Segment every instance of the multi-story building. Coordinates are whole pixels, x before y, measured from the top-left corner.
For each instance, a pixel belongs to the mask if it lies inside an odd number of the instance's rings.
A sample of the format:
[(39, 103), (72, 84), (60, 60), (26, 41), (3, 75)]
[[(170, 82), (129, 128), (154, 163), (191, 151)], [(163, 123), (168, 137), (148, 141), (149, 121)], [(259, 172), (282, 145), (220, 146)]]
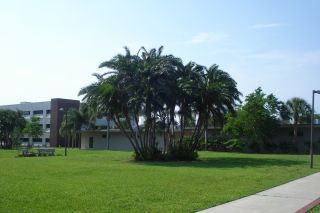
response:
[(80, 103), (78, 100), (63, 99), (59, 98), (55, 98), (50, 101), (40, 102), (21, 102), (20, 104), (6, 105), (0, 106), (0, 109), (18, 110), (22, 111), (24, 116), (27, 120), (34, 116), (39, 117), (40, 119), (40, 123), (43, 128), (43, 135), (38, 138), (33, 138), (26, 135), (21, 139), (23, 144), (31, 143), (34, 145), (42, 146), (49, 145), (53, 147), (64, 146), (65, 140), (59, 134), (59, 130), (63, 117), (70, 108), (79, 109)]

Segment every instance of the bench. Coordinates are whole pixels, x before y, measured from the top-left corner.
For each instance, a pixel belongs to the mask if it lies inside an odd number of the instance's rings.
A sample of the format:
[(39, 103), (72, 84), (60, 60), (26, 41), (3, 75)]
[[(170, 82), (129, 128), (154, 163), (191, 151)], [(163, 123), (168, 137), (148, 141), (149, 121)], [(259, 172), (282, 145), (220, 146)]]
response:
[(21, 151), (21, 155), (24, 157), (32, 157), (38, 155), (36, 153), (31, 150), (27, 149), (22, 149)]
[(54, 156), (55, 154), (55, 149), (53, 148), (39, 148), (37, 149), (38, 153), (38, 156), (48, 156), (46, 155), (50, 156)]

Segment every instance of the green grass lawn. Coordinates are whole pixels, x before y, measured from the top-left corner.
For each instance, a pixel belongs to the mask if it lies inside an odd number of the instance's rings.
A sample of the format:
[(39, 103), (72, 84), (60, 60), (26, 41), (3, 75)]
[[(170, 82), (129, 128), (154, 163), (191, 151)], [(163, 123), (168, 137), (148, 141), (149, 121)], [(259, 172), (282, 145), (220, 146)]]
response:
[[(200, 152), (200, 161), (192, 162), (153, 162), (145, 163), (132, 161), (132, 152), (70, 150), (68, 156), (21, 158), (15, 157), (17, 151), (6, 151), (0, 150), (0, 212), (57, 212), (62, 211), (77, 212), (191, 212), (207, 208), (258, 192), (266, 189), (319, 171), (320, 160), (319, 156), (315, 156), (315, 169), (310, 169), (308, 165), (308, 156), (300, 155), (270, 155)], [(57, 150), (62, 154), (64, 150)]]
[(316, 206), (315, 207), (308, 211), (308, 213), (319, 213), (320, 211), (320, 204)]

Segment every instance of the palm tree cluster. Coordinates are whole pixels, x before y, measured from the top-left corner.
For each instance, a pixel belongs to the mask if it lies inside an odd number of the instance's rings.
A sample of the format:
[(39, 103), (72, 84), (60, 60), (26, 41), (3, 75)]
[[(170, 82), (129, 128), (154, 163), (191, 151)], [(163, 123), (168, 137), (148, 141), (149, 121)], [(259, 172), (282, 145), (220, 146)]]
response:
[[(135, 152), (136, 160), (158, 160), (170, 158), (191, 159), (195, 158), (200, 138), (208, 124), (208, 120), (213, 117), (222, 122), (226, 112), (233, 112), (241, 94), (238, 90), (236, 83), (229, 74), (223, 71), (215, 64), (208, 68), (192, 62), (184, 65), (181, 59), (172, 55), (162, 55), (163, 48), (147, 50), (143, 47), (135, 54), (131, 54), (129, 49), (125, 47), (125, 55), (119, 54), (107, 61), (100, 64), (99, 68), (108, 68), (109, 70), (102, 74), (92, 74), (98, 79), (94, 83), (81, 89), (78, 95), (83, 95), (83, 102), (97, 113), (95, 115), (110, 117), (129, 140)], [(185, 127), (194, 122), (193, 133), (186, 140)], [(164, 142), (161, 147), (157, 140), (157, 135), (161, 132)], [(144, 123), (140, 123), (143, 117)]]

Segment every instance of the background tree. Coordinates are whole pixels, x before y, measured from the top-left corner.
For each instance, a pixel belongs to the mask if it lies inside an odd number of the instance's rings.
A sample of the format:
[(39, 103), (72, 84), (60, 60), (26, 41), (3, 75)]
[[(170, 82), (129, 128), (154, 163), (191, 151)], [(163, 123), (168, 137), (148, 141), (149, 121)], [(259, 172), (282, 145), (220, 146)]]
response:
[(20, 111), (16, 111), (14, 117), (15, 117), (14, 122), (15, 123), (14, 126), (13, 130), (10, 135), (10, 136), (12, 140), (12, 147), (18, 147), (21, 143), (21, 136), (23, 136), (23, 131), (25, 127), (27, 122), (23, 116), (23, 113)]
[(22, 129), (23, 129), (26, 123), (26, 122), (22, 114), (23, 113), (19, 111), (5, 110), (0, 110), (0, 140), (2, 148), (13, 148), (13, 145), (18, 144), (20, 140), (20, 137), (22, 133)]
[(179, 100), (178, 102), (181, 130), (180, 142), (183, 141), (184, 127), (186, 126), (185, 121), (190, 120), (192, 114), (196, 118), (194, 131), (189, 141), (191, 151), (196, 150), (199, 145), (199, 140), (202, 135), (207, 132), (209, 121), (210, 119), (222, 125), (225, 115), (228, 112), (234, 113), (234, 109), (236, 102), (240, 102), (239, 97), (242, 94), (237, 90), (236, 83), (229, 74), (219, 69), (218, 65), (213, 65), (208, 69), (192, 62), (187, 64), (182, 72), (178, 81)]
[(294, 124), (294, 129), (293, 133), (294, 137), (293, 138), (293, 142), (295, 142), (298, 134), (298, 124), (306, 123), (310, 123), (311, 117), (311, 108), (310, 104), (307, 103), (307, 101), (301, 98), (295, 97), (292, 98), (286, 102), (286, 106), (288, 110), (289, 114), (288, 113), (290, 121)]
[(239, 149), (249, 148), (251, 150), (256, 152), (263, 151), (263, 150), (271, 137), (274, 131), (279, 123), (280, 114), (281, 110), (283, 104), (272, 94), (268, 95), (265, 94), (260, 87), (246, 97), (244, 105), (237, 110), (236, 115), (237, 116), (227, 115), (227, 122), (222, 130), (230, 135), (231, 135), (232, 139), (228, 141), (229, 145), (234, 148)]
[(68, 146), (73, 148), (76, 147), (76, 143), (78, 143), (80, 139), (81, 129), (82, 125), (86, 123), (84, 117), (79, 110), (71, 108), (72, 109), (69, 109), (65, 116), (64, 114), (63, 120), (60, 127), (59, 132), (60, 135), (66, 137), (68, 142), (69, 142)]
[[(30, 121), (27, 121), (26, 125), (23, 131), (23, 133), (28, 135), (30, 137), (34, 138), (38, 138), (42, 136), (43, 132), (43, 128), (41, 123), (40, 122), (40, 118), (38, 117), (31, 117)], [(28, 145), (31, 146), (31, 144)]]

